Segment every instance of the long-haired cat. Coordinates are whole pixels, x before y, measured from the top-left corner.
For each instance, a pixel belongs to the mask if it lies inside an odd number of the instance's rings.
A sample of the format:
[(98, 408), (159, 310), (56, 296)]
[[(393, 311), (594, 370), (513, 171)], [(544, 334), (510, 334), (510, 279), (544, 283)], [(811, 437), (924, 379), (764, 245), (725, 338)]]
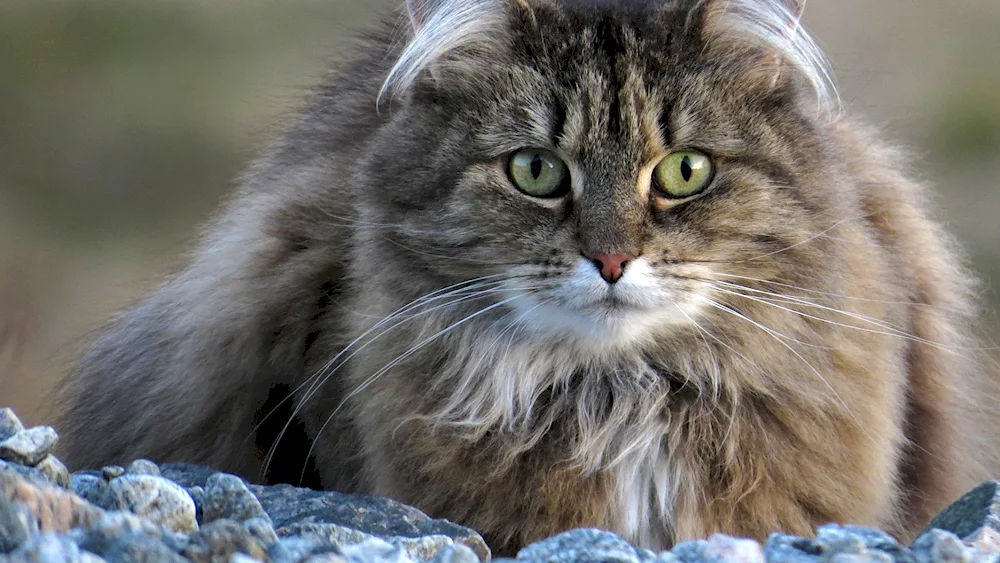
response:
[[(964, 394), (978, 382), (970, 277), (962, 270), (953, 241), (931, 217), (923, 188), (906, 178), (897, 154), (841, 112), (821, 54), (799, 24), (802, 0), (410, 0), (404, 11), (367, 36), (351, 60), (334, 71), (244, 180), (187, 267), (114, 322), (67, 381), (65, 454), (78, 467), (143, 458), (199, 462), (254, 478), (261, 468), (297, 478), (307, 456), (326, 488), (386, 495), (480, 530), (495, 550), (506, 554), (531, 541), (573, 527), (596, 525), (652, 549), (718, 532), (761, 538), (776, 530), (805, 534), (830, 521), (884, 526), (906, 537), (963, 490), (980, 449), (973, 442)], [(309, 440), (287, 448), (289, 434), (301, 423)]]

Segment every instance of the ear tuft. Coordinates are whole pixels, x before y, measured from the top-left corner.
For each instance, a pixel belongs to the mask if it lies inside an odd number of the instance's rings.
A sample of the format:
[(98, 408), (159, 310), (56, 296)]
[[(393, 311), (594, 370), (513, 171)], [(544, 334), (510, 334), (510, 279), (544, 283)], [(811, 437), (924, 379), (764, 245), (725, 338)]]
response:
[(723, 57), (746, 56), (746, 48), (762, 49), (745, 61), (750, 75), (773, 87), (795, 74), (804, 78), (814, 92), (819, 111), (832, 119), (839, 114), (840, 104), (828, 60), (799, 22), (807, 0), (705, 0), (702, 18), (703, 31), (711, 52)]
[(439, 9), (444, 2), (443, 0), (407, 0), (406, 5), (411, 24), (415, 33), (419, 33), (425, 26), (434, 13)]
[(400, 93), (410, 88), (421, 74), (428, 70), (434, 76), (436, 70), (447, 64), (449, 59), (471, 51), (496, 52), (505, 46), (507, 34), (503, 32), (507, 21), (505, 10), (505, 0), (406, 0), (406, 11), (412, 26), (412, 36), (389, 73), (378, 96), (379, 104), (386, 93)]

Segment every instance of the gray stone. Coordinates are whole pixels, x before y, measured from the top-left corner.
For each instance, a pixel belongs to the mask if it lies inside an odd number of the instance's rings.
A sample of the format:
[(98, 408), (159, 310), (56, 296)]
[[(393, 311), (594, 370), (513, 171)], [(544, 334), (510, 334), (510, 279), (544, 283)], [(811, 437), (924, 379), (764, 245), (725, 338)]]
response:
[(11, 408), (0, 409), (0, 441), (5, 440), (24, 430), (24, 426)]
[(988, 528), (1000, 533), (1000, 481), (988, 481), (965, 495), (942, 512), (930, 522), (928, 529), (940, 529), (951, 532), (964, 540), (974, 535), (983, 528)]
[(82, 563), (95, 560), (91, 557), (87, 558), (74, 542), (67, 538), (47, 533), (33, 536), (26, 541), (16, 550), (9, 555), (9, 562), (40, 563)]
[(701, 563), (705, 558), (705, 550), (707, 546), (707, 541), (703, 540), (696, 540), (679, 543), (670, 552), (680, 561), (686, 563)]
[(312, 555), (316, 554), (331, 553), (339, 556), (341, 552), (337, 546), (325, 543), (316, 538), (308, 537), (290, 537), (280, 539), (268, 549), (267, 560), (272, 563), (300, 563)]
[(116, 508), (126, 510), (176, 532), (185, 533), (195, 531), (198, 527), (194, 502), (182, 487), (164, 478), (150, 475), (125, 474), (109, 482), (108, 493), (110, 501)]
[[(376, 537), (388, 538), (401, 537), (417, 538), (431, 535), (443, 535), (471, 548), (481, 560), (488, 560), (490, 552), (481, 536), (472, 530), (442, 519), (432, 519), (416, 509), (389, 499), (365, 495), (352, 495), (333, 492), (316, 491), (284, 485), (264, 487), (250, 484), (250, 488), (274, 523), (279, 536), (283, 535), (281, 529), (285, 525), (298, 522), (319, 523), (330, 523), (357, 530)], [(163, 464), (160, 468), (164, 476), (186, 487), (204, 486), (209, 478), (217, 472), (203, 467), (187, 464)]]
[(960, 538), (954, 534), (940, 529), (931, 529), (924, 533), (913, 543), (912, 550), (918, 563), (964, 563), (971, 560), (971, 550), (967, 548)]
[(108, 508), (108, 482), (99, 477), (91, 473), (82, 472), (72, 474), (70, 481), (70, 489), (77, 495), (94, 504), (103, 508)]
[(125, 470), (126, 475), (127, 474), (162, 476), (158, 465), (151, 461), (143, 459), (132, 461)]
[(203, 509), (205, 496), (205, 492), (203, 488), (199, 486), (192, 487), (188, 487), (185, 489), (195, 504), (196, 510), (196, 518), (199, 524), (200, 525), (204, 523)]
[(125, 473), (125, 469), (123, 467), (116, 465), (104, 466), (100, 471), (100, 475), (104, 480), (109, 481), (121, 476)]
[(23, 505), (11, 502), (6, 496), (0, 495), (0, 553), (9, 553), (17, 548), (32, 535), (38, 533), (38, 527), (37, 522)]
[(158, 539), (148, 535), (133, 533), (129, 533), (116, 538), (103, 555), (104, 559), (109, 563), (185, 563), (186, 559), (165, 545)]
[(722, 535), (715, 535), (709, 539), (704, 548), (705, 560), (709, 562), (748, 563), (765, 563), (763, 550), (758, 542), (746, 539), (740, 539)]
[(70, 488), (71, 484), (71, 479), (70, 474), (66, 466), (57, 458), (50, 453), (35, 466), (40, 471), (52, 482), (64, 488)]
[(268, 548), (279, 540), (270, 520), (263, 518), (253, 518), (244, 522), (244, 526), (250, 533), (256, 539), (266, 548)]
[(641, 560), (636, 549), (615, 534), (597, 529), (579, 529), (557, 535), (548, 539), (527, 546), (518, 553), (517, 560), (531, 562), (568, 562), (591, 563), (608, 562), (637, 563)]
[(481, 561), (472, 549), (462, 544), (453, 543), (440, 551), (430, 563), (478, 563)]
[(46, 426), (40, 426), (21, 431), (0, 442), (0, 459), (24, 465), (34, 466), (51, 453), (58, 440), (58, 435), (52, 427)]
[(135, 515), (126, 512), (116, 511), (114, 512), (106, 512), (98, 521), (85, 529), (79, 528), (71, 531), (68, 535), (82, 548), (92, 553), (103, 554), (109, 550), (119, 537), (130, 536), (148, 536), (160, 539), (164, 531), (152, 523)]
[(764, 554), (768, 563), (805, 563), (819, 561), (826, 551), (824, 546), (813, 540), (795, 536), (775, 533), (770, 536), (764, 546)]
[(318, 523), (302, 522), (290, 524), (278, 530), (279, 534), (283, 536), (301, 536), (314, 537), (330, 544), (336, 545), (345, 550), (350, 546), (361, 544), (372, 544), (372, 540), (379, 540), (404, 551), (409, 559), (422, 562), (431, 561), (452, 549), (457, 545), (452, 538), (438, 534), (418, 537), (393, 536), (385, 537), (377, 537), (359, 530), (329, 523)]
[(245, 484), (243, 480), (236, 476), (223, 473), (217, 473), (208, 479), (204, 488), (205, 492), (202, 508), (204, 522), (210, 522), (224, 518), (242, 522), (252, 519), (259, 518), (271, 521), (260, 502)]
[(196, 532), (189, 536), (189, 543), (182, 553), (186, 557), (196, 562), (202, 562), (225, 561), (234, 554), (241, 553), (261, 560), (265, 559), (267, 550), (250, 533), (242, 524), (229, 519), (222, 519), (207, 523)]
[(231, 555), (227, 563), (260, 563), (261, 560), (239, 553)]

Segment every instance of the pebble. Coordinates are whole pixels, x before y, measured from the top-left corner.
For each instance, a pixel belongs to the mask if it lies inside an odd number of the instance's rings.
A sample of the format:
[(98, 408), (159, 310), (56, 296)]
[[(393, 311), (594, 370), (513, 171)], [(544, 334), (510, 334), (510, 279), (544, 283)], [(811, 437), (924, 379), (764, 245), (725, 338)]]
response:
[(116, 465), (112, 465), (103, 467), (100, 472), (101, 476), (104, 480), (109, 481), (121, 476), (125, 473), (125, 468)]
[(31, 536), (38, 533), (37, 523), (23, 505), (9, 501), (5, 496), (0, 496), (0, 553), (9, 553), (18, 547)]
[(8, 561), (20, 563), (91, 563), (104, 560), (79, 549), (77, 545), (65, 537), (49, 533), (33, 535), (16, 550), (9, 555)]
[(58, 440), (58, 435), (52, 427), (46, 426), (40, 426), (20, 431), (0, 442), (0, 459), (29, 466), (34, 466), (51, 453)]
[(210, 522), (225, 518), (241, 522), (257, 518), (264, 519), (271, 524), (271, 519), (264, 510), (260, 502), (239, 477), (223, 473), (217, 473), (208, 479), (204, 489), (205, 493), (202, 509), (204, 522)]
[(196, 532), (190, 535), (190, 543), (183, 551), (183, 555), (196, 562), (209, 562), (225, 560), (238, 552), (261, 560), (265, 559), (267, 551), (260, 543), (242, 524), (229, 519), (220, 519), (206, 524)]
[(703, 550), (704, 557), (707, 561), (716, 562), (743, 563), (765, 563), (763, 550), (758, 542), (744, 539), (739, 539), (721, 535), (715, 535), (709, 539)]
[(122, 535), (116, 539), (103, 554), (104, 559), (109, 563), (186, 563), (185, 558), (168, 547), (156, 538), (148, 535), (134, 533)]
[(253, 537), (262, 545), (267, 548), (278, 542), (278, 538), (271, 521), (263, 518), (253, 518), (244, 522), (244, 526)]
[(116, 508), (128, 511), (174, 531), (183, 533), (192, 532), (198, 529), (194, 502), (182, 487), (162, 477), (144, 474), (125, 474), (112, 480), (108, 487), (109, 502)]
[(125, 469), (125, 474), (141, 475), (162, 476), (158, 465), (153, 462), (148, 460), (141, 459), (131, 462)]
[(22, 504), (37, 524), (40, 532), (63, 533), (78, 527), (89, 527), (103, 516), (103, 511), (70, 492), (48, 484), (38, 484), (28, 480), (13, 472), (0, 472), (0, 494), (7, 500), (15, 504)]
[(57, 458), (53, 455), (49, 454), (37, 464), (36, 468), (42, 472), (50, 481), (68, 490), (71, 486), (71, 476), (66, 466)]
[(70, 488), (75, 494), (96, 505), (103, 508), (107, 507), (108, 502), (107, 497), (107, 493), (108, 483), (100, 477), (87, 473), (78, 472), (71, 475), (70, 484)]
[(11, 408), (0, 409), (0, 441), (5, 440), (24, 430), (24, 426)]

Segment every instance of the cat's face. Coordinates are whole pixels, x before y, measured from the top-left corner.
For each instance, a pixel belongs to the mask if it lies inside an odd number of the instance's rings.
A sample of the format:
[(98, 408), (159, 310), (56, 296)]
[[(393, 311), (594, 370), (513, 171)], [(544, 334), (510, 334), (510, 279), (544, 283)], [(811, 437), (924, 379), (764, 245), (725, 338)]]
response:
[(738, 282), (733, 276), (801, 282), (792, 271), (816, 276), (833, 257), (828, 239), (802, 242), (829, 227), (841, 207), (836, 184), (809, 89), (766, 48), (717, 38), (709, 2), (509, 2), (505, 9), (504, 48), (489, 50), (473, 46), (428, 70), (414, 85), (406, 104), (392, 109), (391, 120), (367, 165), (379, 189), (368, 218), (396, 225), (401, 260), (443, 285), (481, 277), (503, 275), (513, 319), (532, 329), (616, 343), (628, 343), (665, 328), (694, 323), (728, 300), (716, 281)]

